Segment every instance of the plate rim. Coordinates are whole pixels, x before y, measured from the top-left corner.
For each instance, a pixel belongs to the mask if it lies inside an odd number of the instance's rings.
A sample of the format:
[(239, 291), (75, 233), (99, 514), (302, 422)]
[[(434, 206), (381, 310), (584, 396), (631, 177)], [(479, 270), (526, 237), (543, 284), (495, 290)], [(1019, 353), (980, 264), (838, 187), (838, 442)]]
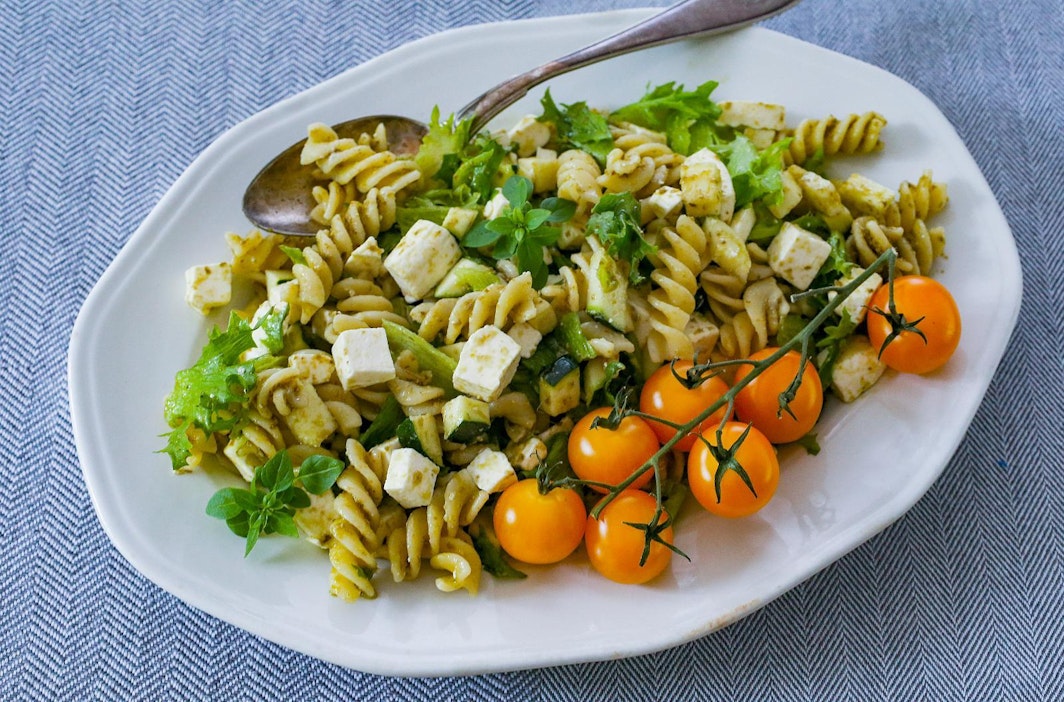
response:
[[(356, 664), (320, 642), (316, 647), (304, 637), (296, 644), (248, 613), (227, 612), (198, 596), (191, 582), (174, 582), (156, 560), (144, 558), (137, 536), (120, 527), (122, 510), (99, 482), (104, 476), (92, 467), (105, 459), (91, 434), (99, 430), (84, 418), (91, 415), (86, 384), (89, 379), (87, 349), (101, 331), (90, 326), (92, 313), (107, 301), (106, 294), (122, 282), (118, 277), (128, 259), (149, 254), (153, 243), (146, 239), (157, 222), (166, 218), (168, 209), (194, 186), (193, 175), (214, 157), (260, 124), (314, 99), (336, 85), (388, 62), (400, 62), (466, 35), (480, 34), (500, 26), (548, 25), (605, 18), (636, 21), (661, 8), (642, 8), (512, 20), (464, 26), (429, 35), (387, 51), (254, 113), (223, 132), (191, 162), (149, 213), (102, 274), (81, 305), (70, 338), (67, 373), (72, 428), (83, 475), (96, 515), (114, 546), (139, 573), (189, 605), (275, 643), (339, 665), (378, 674), (401, 675), (477, 674), (537, 666), (547, 666), (643, 654), (676, 646), (704, 636), (755, 611), (832, 564), (907, 513), (939, 477), (967, 432), (960, 432), (942, 451), (945, 458), (920, 481), (906, 482), (907, 489), (877, 521), (857, 525), (833, 537), (823, 549), (828, 554), (815, 568), (798, 570), (766, 595), (722, 617), (701, 622), (682, 633), (659, 636), (638, 646), (622, 647), (609, 651), (567, 648), (564, 654), (544, 652), (532, 658), (512, 650), (485, 666), (466, 660), (459, 666), (447, 654), (419, 663), (368, 658)], [(1022, 271), (1010, 227), (995, 199), (995, 209), (1010, 237), (1015, 258), (1004, 267), (1014, 274), (1001, 280), (1014, 294), (1009, 296), (1012, 305), (998, 311), (1008, 332), (993, 339), (991, 352), (999, 364), (1017, 323), (1022, 297)], [(919, 89), (896, 75), (865, 62), (759, 25), (737, 31), (774, 34), (776, 41), (785, 41), (869, 68), (902, 83), (939, 110)], [(979, 177), (991, 192), (981, 171), (965, 145), (966, 169)], [(982, 379), (978, 397), (984, 397), (994, 372)], [(967, 428), (982, 402), (973, 404), (964, 423)], [(843, 538), (856, 529), (856, 537)]]

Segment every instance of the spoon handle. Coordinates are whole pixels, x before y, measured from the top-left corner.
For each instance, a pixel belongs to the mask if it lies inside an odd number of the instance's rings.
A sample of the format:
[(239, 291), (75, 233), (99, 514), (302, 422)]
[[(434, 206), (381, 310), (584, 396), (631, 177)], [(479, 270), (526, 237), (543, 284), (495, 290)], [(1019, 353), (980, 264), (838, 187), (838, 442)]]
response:
[(685, 0), (629, 28), (591, 45), (509, 79), (474, 100), (460, 111), (459, 117), (473, 116), (472, 133), (478, 131), (494, 116), (526, 94), (529, 89), (551, 78), (584, 66), (634, 51), (690, 37), (725, 32), (769, 17), (786, 9), (801, 0)]

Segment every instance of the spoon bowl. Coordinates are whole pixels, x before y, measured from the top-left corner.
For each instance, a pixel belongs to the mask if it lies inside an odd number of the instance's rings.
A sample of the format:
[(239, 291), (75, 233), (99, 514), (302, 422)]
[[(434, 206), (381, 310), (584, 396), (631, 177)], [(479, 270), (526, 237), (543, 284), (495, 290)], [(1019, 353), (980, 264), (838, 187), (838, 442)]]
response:
[[(575, 69), (638, 50), (688, 38), (726, 32), (767, 18), (785, 10), (801, 0), (685, 0), (629, 28), (584, 48), (507, 80), (478, 97), (457, 113), (458, 119), (471, 118), (470, 134), (476, 134), (493, 117), (525, 95), (529, 89), (552, 78)], [(313, 167), (302, 165), (299, 159), (305, 140), (293, 145), (276, 157), (253, 179), (245, 193), (243, 204), (244, 215), (257, 227), (280, 234), (296, 236), (314, 236), (322, 226), (310, 217), (315, 204), (312, 188), (323, 181), (315, 177)], [(428, 128), (421, 122), (405, 117), (388, 115), (362, 117), (332, 126), (338, 136), (356, 138), (365, 133), (371, 133), (383, 122), (391, 151), (401, 156), (414, 156)]]

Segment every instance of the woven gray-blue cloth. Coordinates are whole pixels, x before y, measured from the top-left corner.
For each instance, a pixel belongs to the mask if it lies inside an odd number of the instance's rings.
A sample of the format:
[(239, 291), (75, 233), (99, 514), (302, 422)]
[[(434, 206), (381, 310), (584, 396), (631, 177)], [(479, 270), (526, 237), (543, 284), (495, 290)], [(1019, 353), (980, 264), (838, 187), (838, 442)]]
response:
[(765, 26), (878, 66), (919, 87), (952, 122), (985, 175), (1015, 234), (1023, 266), (1024, 298), (1018, 325), (980, 410), (953, 458), (927, 494), (898, 522), (811, 578), (739, 622), (685, 645), (629, 659), (470, 677), (394, 678), (365, 674), (324, 662), (264, 640), (190, 607), (140, 575), (112, 546), (91, 505), (75, 449), (67, 384), (67, 350), (76, 314), (95, 282), (174, 180), (221, 133), (264, 108), (410, 40), (474, 23), (644, 6), (639, 0), (415, 0), (338, 2), (334, 0), (6, 0), (0, 4), (0, 414), (0, 700), (1063, 700), (1064, 690), (1064, 267), (1064, 6), (1060, 1), (807, 0)]

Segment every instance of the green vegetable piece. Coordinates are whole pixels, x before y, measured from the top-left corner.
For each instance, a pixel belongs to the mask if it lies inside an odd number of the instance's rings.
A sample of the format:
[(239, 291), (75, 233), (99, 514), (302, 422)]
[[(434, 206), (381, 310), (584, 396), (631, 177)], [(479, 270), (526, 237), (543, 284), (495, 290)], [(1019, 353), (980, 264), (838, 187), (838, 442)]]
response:
[(471, 118), (456, 122), (454, 113), (445, 122), (441, 122), (439, 106), (435, 106), (431, 114), (427, 132), (422, 141), (414, 160), (425, 181), (435, 178), (443, 177), (449, 184), (450, 174), (440, 172), (449, 157), (456, 158), (464, 148), (470, 137)]
[(656, 251), (656, 247), (649, 243), (642, 235), (642, 227), (640, 221), (640, 204), (631, 193), (605, 193), (592, 210), (587, 226), (587, 233), (596, 236), (613, 258), (628, 262), (629, 266), (629, 274), (632, 284), (637, 284), (644, 279), (639, 270), (639, 265), (643, 259)]
[(437, 286), (434, 293), (435, 298), (448, 298), (459, 297), (468, 293), (482, 290), (495, 283), (500, 281), (499, 277), (490, 267), (467, 258), (463, 258), (452, 268)]
[(574, 370), (579, 369), (579, 365), (575, 359), (568, 355), (564, 355), (557, 358), (549, 369), (542, 375), (542, 380), (549, 385), (556, 385), (560, 382)]
[(739, 135), (729, 142), (710, 147), (725, 161), (732, 180), (736, 198), (735, 206), (737, 210), (754, 201), (762, 200), (767, 204), (778, 204), (783, 196), (782, 172), (784, 168), (783, 155), (789, 147), (790, 138), (779, 140), (760, 152), (747, 137)]
[(487, 511), (483, 511), (469, 526), (467, 530), (473, 542), (474, 547), (481, 559), (483, 569), (494, 577), (502, 579), (522, 579), (528, 576), (510, 564), (496, 536)]
[(396, 427), (395, 436), (403, 447), (414, 449), (438, 465), (443, 465), (443, 455), (439, 432), (439, 428), (433, 415), (419, 415), (405, 419)]
[(262, 343), (269, 352), (249, 361), (240, 361), (242, 354), (256, 345), (251, 325), (234, 312), (230, 316), (227, 329), (223, 332), (216, 328), (212, 330), (197, 362), (191, 367), (176, 373), (174, 388), (164, 402), (164, 416), (171, 429), (164, 451), (170, 455), (174, 470), (186, 466), (191, 446), (185, 434), (192, 425), (208, 433), (232, 429), (246, 416), (249, 395), (254, 386), (258, 372), (278, 364), (281, 360), (273, 355), (283, 347), (283, 322), (286, 309), (268, 312), (256, 326), (264, 331)]
[(633, 123), (652, 130), (665, 133), (669, 146), (674, 150), (685, 155), (689, 155), (701, 148), (726, 138), (727, 134), (716, 122), (722, 111), (710, 96), (719, 84), (713, 80), (699, 85), (694, 91), (685, 91), (683, 85), (671, 82), (660, 85), (650, 90), (638, 101), (614, 111), (611, 115), (612, 120)]
[[(570, 357), (564, 356), (559, 358), (555, 365), (548, 374), (539, 379), (539, 408), (551, 416), (558, 416), (580, 405), (580, 369)], [(569, 369), (564, 375), (557, 377), (565, 367)]]
[(450, 441), (460, 443), (470, 443), (488, 431), (490, 424), (490, 405), (484, 401), (461, 395), (444, 404), (442, 412), (444, 438)]
[(562, 316), (559, 325), (559, 332), (564, 344), (574, 359), (578, 362), (584, 362), (596, 357), (596, 352), (581, 329), (578, 315), (574, 312), (570, 312)]
[(559, 106), (555, 103), (548, 88), (541, 100), (543, 114), (539, 117), (539, 121), (553, 123), (560, 151), (570, 148), (580, 149), (591, 153), (600, 164), (605, 164), (607, 154), (614, 148), (614, 142), (606, 117), (590, 109), (585, 102), (581, 102)]
[(453, 375), (457, 365), (457, 361), (447, 355), (413, 332), (392, 322), (386, 321), (383, 324), (392, 354), (396, 356), (404, 350), (412, 353), (417, 362), (419, 369), (429, 373), (432, 379), (432, 384), (443, 389), (451, 396), (457, 394), (453, 385)]
[(628, 277), (620, 265), (603, 249), (597, 249), (592, 255), (589, 262), (590, 275), (588, 277), (587, 314), (621, 332), (628, 332), (632, 327), (632, 322), (628, 307), (627, 284)]
[(398, 425), (402, 422), (405, 417), (401, 406), (398, 401), (393, 395), (389, 395), (383, 404), (377, 416), (360, 436), (360, 441), (365, 449), (369, 449), (395, 436)]

